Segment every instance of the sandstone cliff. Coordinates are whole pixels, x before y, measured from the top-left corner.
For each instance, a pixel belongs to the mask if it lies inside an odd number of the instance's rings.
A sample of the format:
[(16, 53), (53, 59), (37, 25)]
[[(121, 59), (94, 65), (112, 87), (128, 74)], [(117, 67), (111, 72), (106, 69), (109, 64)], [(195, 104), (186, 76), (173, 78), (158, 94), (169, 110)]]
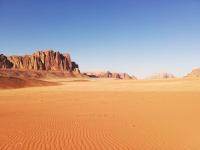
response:
[(69, 54), (62, 54), (59, 52), (54, 52), (53, 50), (50, 50), (46, 51), (38, 51), (32, 54), (33, 55), (17, 56), (11, 56), (7, 57), (3, 55), (0, 55), (0, 68), (6, 69), (10, 69), (29, 70), (35, 70), (55, 71), (64, 71), (75, 72), (79, 72), (79, 70), (78, 65), (74, 62), (71, 61), (71, 58)]

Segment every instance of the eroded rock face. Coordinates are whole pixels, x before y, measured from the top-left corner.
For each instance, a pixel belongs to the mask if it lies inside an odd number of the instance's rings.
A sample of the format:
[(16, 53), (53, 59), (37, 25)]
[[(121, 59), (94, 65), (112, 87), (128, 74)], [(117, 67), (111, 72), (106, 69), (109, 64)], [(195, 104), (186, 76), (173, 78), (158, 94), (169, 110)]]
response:
[(0, 55), (0, 68), (4, 69), (8, 69), (13, 67), (13, 65), (8, 59), (5, 55), (1, 54)]
[[(8, 62), (13, 65), (12, 66), (13, 67), (6, 67), (9, 68), (15, 69), (30, 70), (37, 70), (56, 71), (72, 71), (79, 72), (79, 70), (78, 65), (74, 62), (71, 61), (71, 58), (69, 54), (62, 54), (59, 52), (54, 52), (53, 50), (50, 50), (46, 51), (38, 51), (32, 54), (33, 55), (17, 56), (13, 56), (7, 57), (7, 62), (6, 64), (2, 55), (2, 60), (0, 60), (0, 63), (5, 64), (1, 66), (5, 66)], [(2, 67), (0, 66), (0, 68), (4, 68)], [(8, 65), (10, 66), (12, 65)]]

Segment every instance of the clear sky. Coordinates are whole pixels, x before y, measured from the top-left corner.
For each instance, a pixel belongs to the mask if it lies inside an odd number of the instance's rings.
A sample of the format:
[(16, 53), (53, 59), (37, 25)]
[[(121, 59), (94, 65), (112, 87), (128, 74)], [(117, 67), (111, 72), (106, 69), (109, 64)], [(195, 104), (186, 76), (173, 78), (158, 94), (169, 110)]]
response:
[(173, 73), (178, 76), (184, 75), (192, 70), (193, 68), (200, 67), (200, 0), (0, 0), (0, 52), (7, 55), (18, 54), (30, 54), (36, 50), (41, 49), (52, 49), (63, 52), (69, 52), (74, 60), (79, 64), (81, 71), (88, 71), (105, 70), (125, 72), (141, 77), (147, 76), (156, 72), (168, 72)]

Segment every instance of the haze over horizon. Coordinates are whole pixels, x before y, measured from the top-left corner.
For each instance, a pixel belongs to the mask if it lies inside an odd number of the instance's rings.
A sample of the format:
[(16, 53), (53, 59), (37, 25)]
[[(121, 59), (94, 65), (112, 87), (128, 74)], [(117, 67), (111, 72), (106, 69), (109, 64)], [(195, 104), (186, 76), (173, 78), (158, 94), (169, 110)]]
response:
[(42, 50), (51, 49), (62, 52), (67, 52), (71, 54), (73, 59), (78, 63), (82, 72), (87, 71), (106, 70), (120, 72), (125, 72), (140, 77), (144, 77), (156, 72), (167, 72), (175, 74), (177, 76), (183, 76), (190, 72), (194, 68), (200, 67), (199, 54), (200, 56), (200, 47), (199, 43), (200, 37), (200, 2), (196, 0), (171, 0), (167, 1), (159, 0), (101, 0), (62, 0), (58, 1), (20, 0), (15, 1), (9, 0), (0, 0), (0, 53), (7, 55), (18, 54), (16, 55), (30, 54), (39, 49)]

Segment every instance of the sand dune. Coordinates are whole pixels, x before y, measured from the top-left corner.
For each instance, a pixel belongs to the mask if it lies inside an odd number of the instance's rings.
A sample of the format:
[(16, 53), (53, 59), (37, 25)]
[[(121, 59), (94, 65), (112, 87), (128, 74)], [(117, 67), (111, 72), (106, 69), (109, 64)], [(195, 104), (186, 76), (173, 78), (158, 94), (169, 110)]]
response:
[(195, 150), (200, 149), (199, 138), (200, 140), (200, 121), (199, 117), (200, 109), (200, 95), (199, 80), (187, 80), (133, 81), (109, 80), (90, 80), (90, 82), (83, 82), (78, 79), (67, 79), (66, 81), (78, 80), (75, 82), (65, 82), (61, 79), (52, 81), (64, 84), (59, 86), (37, 87), (9, 90), (0, 90), (0, 149), (3, 150), (81, 150), (154, 150)]
[(47, 86), (58, 85), (60, 84), (56, 83), (45, 81), (33, 79), (25, 79), (13, 77), (1, 77), (0, 75), (0, 89), (10, 89), (23, 88), (28, 87), (43, 86)]

